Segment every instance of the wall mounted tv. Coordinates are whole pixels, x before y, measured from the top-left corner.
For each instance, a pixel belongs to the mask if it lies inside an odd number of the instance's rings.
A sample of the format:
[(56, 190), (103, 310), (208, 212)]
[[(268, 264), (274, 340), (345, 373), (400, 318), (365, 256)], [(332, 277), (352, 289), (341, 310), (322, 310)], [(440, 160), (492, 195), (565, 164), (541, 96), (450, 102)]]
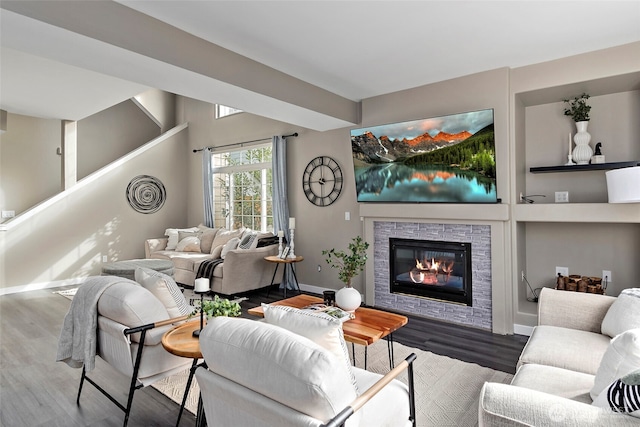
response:
[(369, 127), (350, 131), (358, 202), (445, 203), (498, 203), (496, 192), (496, 179), (494, 121), (493, 109), (482, 110), (420, 120)]

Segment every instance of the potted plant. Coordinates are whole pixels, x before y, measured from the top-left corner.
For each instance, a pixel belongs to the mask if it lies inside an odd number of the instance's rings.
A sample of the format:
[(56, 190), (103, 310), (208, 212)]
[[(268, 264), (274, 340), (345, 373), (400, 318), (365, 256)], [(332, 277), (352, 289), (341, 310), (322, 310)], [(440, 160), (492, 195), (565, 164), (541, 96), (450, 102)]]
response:
[(577, 133), (575, 134), (573, 139), (576, 144), (575, 149), (571, 152), (573, 159), (578, 164), (588, 164), (594, 152), (589, 145), (591, 136), (587, 131), (588, 124), (590, 119), (589, 114), (591, 107), (586, 103), (590, 96), (584, 92), (583, 94), (572, 99), (565, 99), (564, 102), (569, 104), (569, 107), (564, 109), (564, 115), (571, 116), (576, 124)]
[(571, 116), (575, 123), (590, 120), (589, 114), (591, 107), (587, 104), (587, 100), (591, 97), (588, 94), (584, 93), (582, 95), (578, 96), (571, 100), (569, 99), (565, 99), (564, 102), (569, 104), (569, 107), (564, 109), (564, 115)]
[(333, 268), (338, 269), (338, 278), (346, 285), (336, 293), (336, 304), (341, 308), (347, 311), (353, 311), (360, 306), (361, 300), (360, 292), (351, 287), (351, 280), (362, 271), (366, 265), (367, 257), (366, 252), (369, 247), (369, 243), (364, 241), (360, 236), (356, 236), (348, 246), (347, 251), (331, 249), (322, 251), (322, 254), (326, 256), (326, 262)]
[(239, 303), (230, 301), (229, 299), (221, 298), (217, 295), (215, 295), (213, 300), (203, 300), (201, 308), (207, 318), (210, 318), (219, 316), (236, 317), (240, 316), (241, 312), (241, 307)]

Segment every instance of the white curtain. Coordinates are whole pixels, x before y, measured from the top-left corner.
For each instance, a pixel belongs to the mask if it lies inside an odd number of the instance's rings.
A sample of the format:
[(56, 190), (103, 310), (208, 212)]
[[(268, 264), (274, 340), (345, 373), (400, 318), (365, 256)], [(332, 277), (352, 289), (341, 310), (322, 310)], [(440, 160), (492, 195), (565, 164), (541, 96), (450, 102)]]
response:
[[(288, 243), (290, 239), (288, 226), (289, 222), (289, 212), (287, 195), (286, 164), (286, 140), (281, 136), (273, 136), (272, 141), (272, 166), (273, 204), (273, 212), (274, 234), (281, 230), (284, 231), (285, 237)], [(280, 288), (295, 289), (295, 283), (293, 277), (288, 268), (285, 268), (285, 273)]]
[(204, 148), (202, 154), (202, 166), (203, 188), (203, 205), (204, 209), (203, 224), (208, 227), (214, 227), (213, 198), (212, 153), (211, 148)]

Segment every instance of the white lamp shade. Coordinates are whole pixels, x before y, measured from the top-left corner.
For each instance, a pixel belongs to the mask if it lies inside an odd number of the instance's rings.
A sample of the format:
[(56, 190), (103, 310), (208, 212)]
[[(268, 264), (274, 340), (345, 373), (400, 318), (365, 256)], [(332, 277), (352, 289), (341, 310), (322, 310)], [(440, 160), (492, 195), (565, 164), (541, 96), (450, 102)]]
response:
[(640, 203), (640, 166), (632, 167), (617, 169), (606, 172), (606, 177), (609, 203)]

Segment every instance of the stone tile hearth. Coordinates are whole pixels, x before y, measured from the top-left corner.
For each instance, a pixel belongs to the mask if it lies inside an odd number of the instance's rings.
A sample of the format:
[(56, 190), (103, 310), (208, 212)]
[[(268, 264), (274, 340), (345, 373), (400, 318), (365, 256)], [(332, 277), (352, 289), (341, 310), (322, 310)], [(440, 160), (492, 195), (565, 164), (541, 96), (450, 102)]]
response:
[[(491, 237), (491, 226), (487, 225), (426, 223), (408, 222), (374, 221), (374, 276), (375, 306), (464, 325), (472, 326), (488, 330), (492, 330)], [(472, 263), (473, 301), (471, 307), (458, 304), (417, 297), (408, 296), (390, 293), (389, 262), (389, 241), (391, 237), (440, 241), (471, 242)]]

